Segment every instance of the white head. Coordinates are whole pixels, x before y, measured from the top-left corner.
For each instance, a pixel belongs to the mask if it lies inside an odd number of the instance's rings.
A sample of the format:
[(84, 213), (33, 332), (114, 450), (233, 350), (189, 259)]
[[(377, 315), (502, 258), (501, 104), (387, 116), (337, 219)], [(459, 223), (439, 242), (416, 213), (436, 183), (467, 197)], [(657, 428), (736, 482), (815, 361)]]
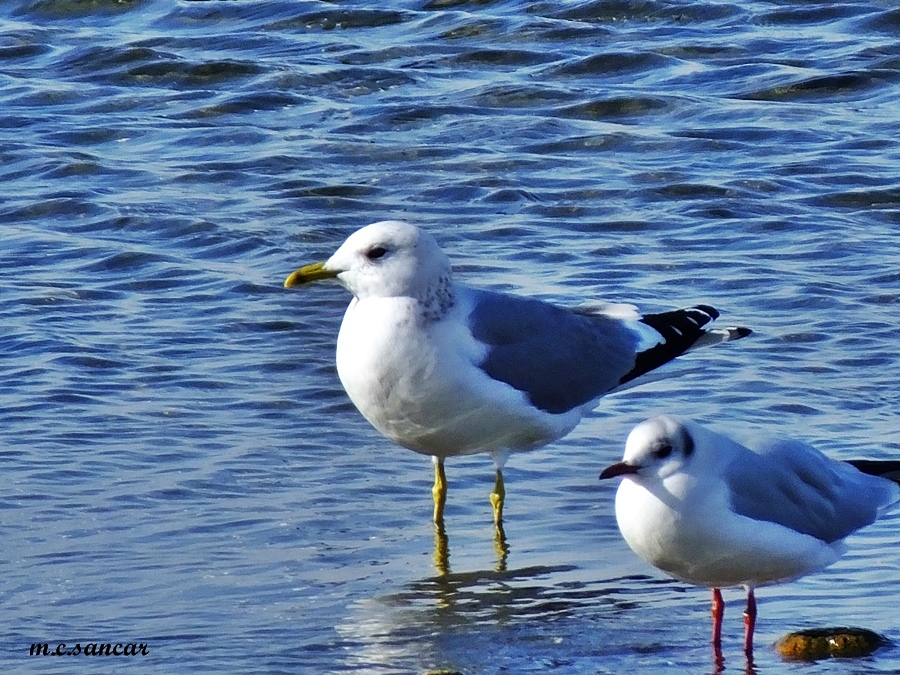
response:
[(618, 476), (630, 476), (639, 482), (660, 481), (676, 473), (688, 471), (695, 455), (696, 443), (687, 423), (673, 416), (664, 415), (644, 421), (633, 429), (627, 439), (623, 460), (606, 468), (600, 475), (601, 480)]
[(411, 224), (400, 221), (381, 221), (364, 227), (353, 233), (327, 261), (303, 267), (288, 277), (285, 286), (293, 286), (323, 278), (335, 278), (360, 300), (378, 297), (411, 297), (430, 303), (437, 296), (451, 294), (451, 266), (449, 260), (429, 233)]

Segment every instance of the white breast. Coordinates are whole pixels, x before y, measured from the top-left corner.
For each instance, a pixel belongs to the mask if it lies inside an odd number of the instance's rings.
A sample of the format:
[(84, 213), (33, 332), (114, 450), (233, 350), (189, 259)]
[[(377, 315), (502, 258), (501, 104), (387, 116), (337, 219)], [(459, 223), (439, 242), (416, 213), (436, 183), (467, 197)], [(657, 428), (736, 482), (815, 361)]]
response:
[[(652, 492), (635, 480), (625, 478), (619, 488), (616, 498), (616, 515), (622, 535), (633, 550), (646, 561), (677, 578), (700, 586), (721, 587), (741, 585), (755, 587), (792, 580), (811, 572), (820, 570), (835, 561), (842, 551), (841, 544), (830, 545), (815, 538), (766, 521), (756, 521), (736, 514), (731, 510), (724, 489), (716, 489), (716, 485), (687, 485), (667, 480), (663, 482), (663, 489)], [(682, 481), (694, 481), (695, 477), (682, 475), (677, 478)]]
[(551, 415), (524, 404), (525, 396), (509, 386), (491, 379), (476, 365), (483, 360), (485, 347), (471, 337), (465, 319), (469, 311), (464, 301), (459, 303), (440, 321), (424, 322), (414, 301), (407, 298), (371, 298), (363, 301), (354, 300), (346, 312), (337, 343), (337, 365), (341, 382), (356, 407), (381, 433), (403, 446), (427, 455), (448, 456), (498, 450), (528, 450), (555, 439), (568, 432), (578, 421), (566, 415)]

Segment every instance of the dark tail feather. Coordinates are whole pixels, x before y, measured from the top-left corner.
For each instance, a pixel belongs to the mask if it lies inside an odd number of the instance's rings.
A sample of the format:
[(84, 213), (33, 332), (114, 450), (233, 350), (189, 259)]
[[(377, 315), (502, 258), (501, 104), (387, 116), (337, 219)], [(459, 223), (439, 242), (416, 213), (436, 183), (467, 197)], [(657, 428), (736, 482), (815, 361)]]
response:
[(865, 474), (883, 477), (900, 484), (900, 460), (848, 460), (847, 462)]

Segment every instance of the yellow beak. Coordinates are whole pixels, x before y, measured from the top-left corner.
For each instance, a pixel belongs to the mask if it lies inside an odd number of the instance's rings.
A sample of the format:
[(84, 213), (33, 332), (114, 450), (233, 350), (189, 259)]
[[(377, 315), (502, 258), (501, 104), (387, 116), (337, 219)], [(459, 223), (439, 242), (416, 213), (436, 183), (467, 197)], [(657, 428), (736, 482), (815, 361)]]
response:
[(284, 282), (284, 287), (289, 288), (319, 280), (335, 278), (339, 273), (336, 271), (324, 269), (324, 262), (319, 262), (302, 267), (290, 274)]

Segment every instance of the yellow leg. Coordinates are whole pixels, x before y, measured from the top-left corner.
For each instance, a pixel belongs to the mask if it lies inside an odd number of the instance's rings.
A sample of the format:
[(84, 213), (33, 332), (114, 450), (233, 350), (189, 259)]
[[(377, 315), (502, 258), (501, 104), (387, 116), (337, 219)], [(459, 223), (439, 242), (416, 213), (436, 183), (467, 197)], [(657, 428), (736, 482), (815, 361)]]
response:
[(493, 509), (495, 528), (502, 529), (502, 514), (505, 495), (505, 488), (501, 469), (498, 468), (496, 472), (495, 486), (490, 496), (490, 499)]
[(433, 520), (435, 524), (441, 527), (443, 526), (443, 516), (446, 499), (447, 489), (447, 484), (443, 462), (443, 458), (434, 458), (435, 468), (435, 482), (432, 491), (434, 503), (434, 511)]

